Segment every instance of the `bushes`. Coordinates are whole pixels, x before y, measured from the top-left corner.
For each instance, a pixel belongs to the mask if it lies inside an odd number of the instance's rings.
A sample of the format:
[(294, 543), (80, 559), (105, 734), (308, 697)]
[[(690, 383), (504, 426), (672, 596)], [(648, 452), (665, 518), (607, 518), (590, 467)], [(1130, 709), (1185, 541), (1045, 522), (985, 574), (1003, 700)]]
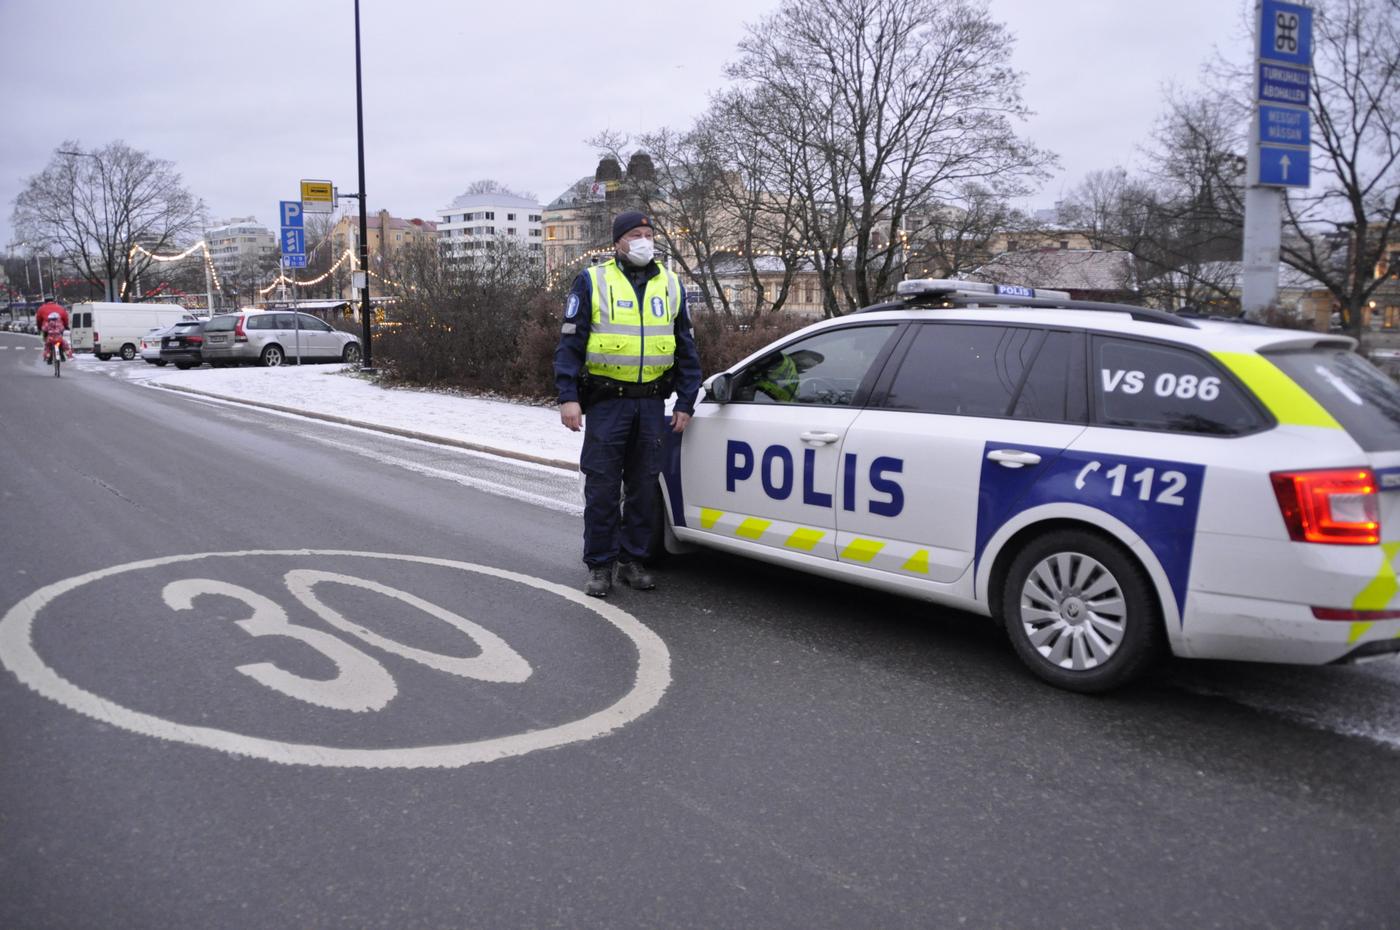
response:
[[(493, 248), (484, 258), (459, 265), (439, 260), (435, 244), (406, 247), (395, 273), (409, 288), (386, 314), (386, 323), (375, 336), (375, 358), (389, 381), (499, 394), (551, 403), (555, 397), (553, 359), (559, 337), (567, 280), (553, 291), (546, 288), (537, 260), (511, 243)], [(693, 319), (704, 374), (709, 376), (809, 321), (781, 316), (742, 323), (728, 316), (701, 311)]]

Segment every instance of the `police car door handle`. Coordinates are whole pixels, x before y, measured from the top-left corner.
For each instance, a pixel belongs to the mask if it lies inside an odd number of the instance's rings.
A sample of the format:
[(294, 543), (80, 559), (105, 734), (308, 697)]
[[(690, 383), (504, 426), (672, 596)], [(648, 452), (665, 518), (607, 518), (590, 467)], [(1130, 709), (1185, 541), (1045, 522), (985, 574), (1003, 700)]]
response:
[(1040, 464), (1041, 456), (1035, 453), (1011, 449), (997, 449), (988, 453), (987, 458), (1009, 468), (1018, 468), (1028, 465)]
[(833, 443), (840, 439), (839, 434), (824, 432), (809, 431), (800, 434), (800, 439), (806, 443), (816, 445), (823, 445)]

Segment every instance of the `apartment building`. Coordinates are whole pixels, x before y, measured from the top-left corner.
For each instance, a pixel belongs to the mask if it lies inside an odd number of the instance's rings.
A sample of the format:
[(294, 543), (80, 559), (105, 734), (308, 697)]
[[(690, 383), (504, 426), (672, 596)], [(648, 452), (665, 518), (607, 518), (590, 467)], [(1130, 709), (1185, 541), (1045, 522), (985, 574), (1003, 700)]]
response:
[(213, 263), (221, 275), (234, 274), (241, 266), (274, 264), (278, 249), (278, 238), (272, 231), (258, 223), (255, 216), (230, 219), (223, 224), (207, 231), (205, 240), (208, 246)]
[(489, 245), (500, 240), (514, 241), (524, 246), (543, 261), (544, 255), (543, 242), (542, 205), (531, 199), (499, 192), (475, 194), (464, 194), (453, 200), (451, 204), (438, 210), (439, 219), (436, 225), (436, 234), (444, 258), (467, 258), (483, 254)]

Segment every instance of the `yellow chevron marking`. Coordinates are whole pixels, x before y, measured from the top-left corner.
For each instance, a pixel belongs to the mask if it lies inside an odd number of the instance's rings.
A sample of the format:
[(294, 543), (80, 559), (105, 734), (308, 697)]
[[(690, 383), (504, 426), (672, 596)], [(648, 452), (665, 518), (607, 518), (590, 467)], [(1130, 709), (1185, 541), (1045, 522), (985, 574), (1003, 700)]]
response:
[(825, 535), (824, 531), (808, 528), (797, 528), (785, 542), (785, 546), (810, 552)]
[(925, 575), (929, 573), (928, 549), (921, 549), (916, 552), (906, 561), (902, 567), (904, 571), (919, 573)]
[(700, 512), (701, 526), (704, 529), (712, 529), (718, 521), (724, 514), (722, 511), (706, 508), (702, 508)]
[(1385, 608), (1400, 588), (1392, 562), (1400, 551), (1400, 542), (1382, 543), (1383, 560), (1377, 574), (1357, 596), (1353, 602), (1352, 610), (1380, 610)]
[(758, 541), (771, 524), (769, 521), (754, 517), (750, 517), (743, 521), (736, 531), (736, 535)]
[(842, 552), (840, 558), (854, 561), (869, 562), (884, 548), (885, 542), (860, 538), (854, 538)]
[(1323, 406), (1270, 360), (1256, 353), (1214, 352), (1214, 356), (1227, 366), (1269, 409), (1281, 424), (1310, 426), (1341, 429), (1340, 425)]

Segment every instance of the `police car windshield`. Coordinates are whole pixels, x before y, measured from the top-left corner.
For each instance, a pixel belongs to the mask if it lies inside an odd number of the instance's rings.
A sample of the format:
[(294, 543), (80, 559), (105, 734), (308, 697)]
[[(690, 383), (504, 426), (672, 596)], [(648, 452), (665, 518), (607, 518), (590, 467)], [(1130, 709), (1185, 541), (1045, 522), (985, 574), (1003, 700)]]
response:
[(1272, 360), (1326, 409), (1366, 452), (1400, 450), (1400, 387), (1373, 366), (1349, 350), (1335, 348), (1269, 354)]

